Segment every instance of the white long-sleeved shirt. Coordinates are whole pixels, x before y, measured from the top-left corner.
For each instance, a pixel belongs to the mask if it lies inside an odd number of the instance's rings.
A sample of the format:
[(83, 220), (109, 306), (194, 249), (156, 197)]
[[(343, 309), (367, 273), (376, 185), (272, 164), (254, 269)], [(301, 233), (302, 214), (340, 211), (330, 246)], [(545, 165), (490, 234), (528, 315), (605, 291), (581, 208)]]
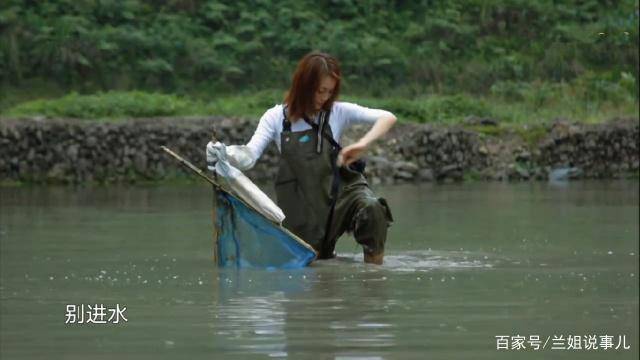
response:
[[(385, 110), (369, 108), (352, 103), (344, 102), (334, 102), (331, 112), (329, 122), (333, 135), (335, 141), (339, 143), (343, 132), (346, 128), (353, 124), (364, 123), (373, 124), (379, 118), (385, 116), (393, 116), (393, 114)], [(283, 129), (282, 124), (283, 117), (282, 104), (279, 104), (267, 110), (261, 118), (254, 134), (246, 146), (250, 149), (254, 162), (261, 156), (270, 141), (274, 141), (279, 151), (281, 150), (280, 135)], [(291, 131), (296, 132), (308, 130), (312, 127), (304, 121), (297, 121), (292, 122)]]

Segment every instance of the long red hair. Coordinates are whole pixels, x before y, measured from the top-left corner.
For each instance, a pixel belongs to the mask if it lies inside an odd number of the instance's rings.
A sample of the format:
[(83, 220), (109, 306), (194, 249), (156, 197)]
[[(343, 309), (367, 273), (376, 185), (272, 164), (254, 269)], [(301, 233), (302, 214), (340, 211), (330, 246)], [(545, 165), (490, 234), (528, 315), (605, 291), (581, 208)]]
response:
[(311, 52), (304, 56), (299, 62), (293, 76), (291, 85), (285, 97), (284, 101), (288, 108), (288, 119), (293, 122), (301, 118), (306, 114), (315, 112), (314, 100), (314, 96), (319, 86), (321, 79), (325, 76), (331, 76), (336, 82), (332, 96), (323, 104), (322, 110), (329, 111), (339, 94), (340, 88), (341, 73), (338, 60), (329, 54), (320, 52)]

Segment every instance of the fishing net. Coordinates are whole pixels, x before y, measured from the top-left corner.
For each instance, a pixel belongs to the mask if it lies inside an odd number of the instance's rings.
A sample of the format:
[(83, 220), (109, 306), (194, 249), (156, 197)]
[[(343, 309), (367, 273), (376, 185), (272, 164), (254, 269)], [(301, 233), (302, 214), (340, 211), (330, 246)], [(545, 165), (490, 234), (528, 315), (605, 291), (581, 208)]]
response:
[[(235, 183), (224, 182), (220, 184), (206, 173), (182, 157), (163, 145), (163, 150), (177, 160), (184, 166), (203, 179), (213, 185), (215, 204), (215, 255), (218, 265), (222, 267), (277, 269), (288, 269), (305, 267), (315, 259), (317, 255), (313, 248), (281, 225), (282, 219), (272, 207), (279, 209), (274, 203), (271, 207), (264, 203), (272, 201), (252, 184), (248, 188), (235, 188), (239, 195), (244, 195), (245, 199), (241, 200), (231, 193), (235, 190), (228, 188)], [(249, 181), (237, 181), (237, 176), (235, 185), (246, 185)], [(261, 214), (245, 201), (248, 201), (262, 211)]]
[(270, 221), (262, 215), (231, 194), (221, 190), (216, 190), (216, 216), (215, 214), (217, 241), (217, 257), (218, 265), (222, 267), (281, 269), (288, 269), (305, 267), (316, 258), (316, 254), (310, 246), (281, 226)]

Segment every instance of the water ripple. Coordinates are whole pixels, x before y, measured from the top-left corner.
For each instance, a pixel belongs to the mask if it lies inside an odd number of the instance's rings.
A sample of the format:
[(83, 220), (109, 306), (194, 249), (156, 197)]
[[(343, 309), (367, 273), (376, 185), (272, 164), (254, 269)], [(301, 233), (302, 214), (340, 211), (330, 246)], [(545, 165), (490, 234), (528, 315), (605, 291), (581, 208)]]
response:
[(484, 254), (458, 251), (434, 251), (427, 250), (423, 251), (413, 251), (398, 253), (392, 253), (385, 256), (383, 265), (381, 267), (363, 264), (363, 255), (359, 253), (343, 253), (335, 259), (327, 261), (320, 261), (313, 264), (317, 266), (344, 266), (345, 263), (352, 263), (358, 266), (365, 266), (369, 269), (381, 269), (402, 272), (424, 272), (442, 269), (448, 270), (465, 269), (492, 268), (499, 259), (495, 259)]

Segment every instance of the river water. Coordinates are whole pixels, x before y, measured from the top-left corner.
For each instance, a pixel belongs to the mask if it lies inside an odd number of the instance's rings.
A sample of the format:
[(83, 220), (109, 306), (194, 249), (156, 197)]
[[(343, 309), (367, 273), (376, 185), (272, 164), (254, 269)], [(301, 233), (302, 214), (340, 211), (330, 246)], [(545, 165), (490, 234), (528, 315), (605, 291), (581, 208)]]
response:
[(384, 266), (366, 265), (354, 240), (344, 236), (338, 243), (339, 258), (315, 263), (309, 268), (288, 271), (220, 270), (212, 264), (211, 189), (205, 185), (177, 186), (75, 188), (66, 187), (0, 188), (0, 359), (47, 358), (82, 359), (231, 358), (352, 359), (638, 359), (638, 288), (639, 200), (638, 181), (589, 181), (567, 183), (486, 183), (379, 187), (374, 190), (388, 199), (396, 220), (389, 233)]

